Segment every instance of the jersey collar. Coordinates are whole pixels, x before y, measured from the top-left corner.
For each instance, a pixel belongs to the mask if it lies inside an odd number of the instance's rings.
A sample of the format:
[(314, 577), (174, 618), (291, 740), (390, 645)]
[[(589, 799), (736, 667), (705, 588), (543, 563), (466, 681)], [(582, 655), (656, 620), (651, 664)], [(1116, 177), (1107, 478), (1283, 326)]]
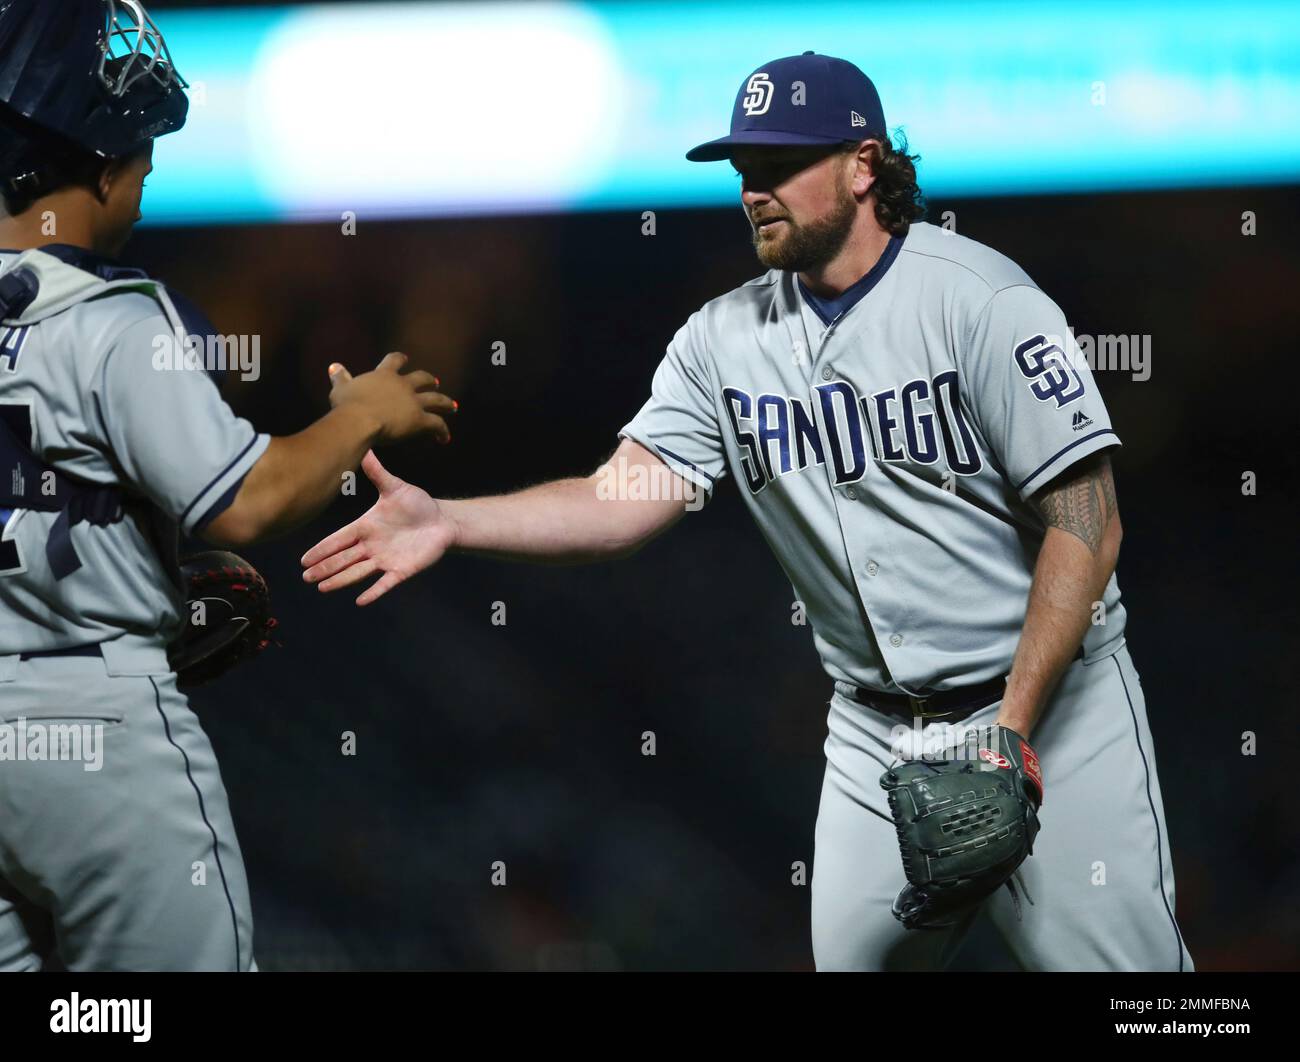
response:
[(796, 281), (800, 294), (827, 327), (855, 305), (878, 284), (895, 260), (904, 242), (904, 237), (893, 235), (879, 258), (869, 271), (841, 294), (831, 299), (824, 299), (811, 293), (796, 274)]
[[(55, 243), (41, 246), (37, 249), (69, 265), (82, 270), (109, 282), (127, 279), (150, 279), (144, 270), (125, 266), (113, 259), (73, 245)], [(0, 254), (21, 254), (20, 250), (0, 249)]]

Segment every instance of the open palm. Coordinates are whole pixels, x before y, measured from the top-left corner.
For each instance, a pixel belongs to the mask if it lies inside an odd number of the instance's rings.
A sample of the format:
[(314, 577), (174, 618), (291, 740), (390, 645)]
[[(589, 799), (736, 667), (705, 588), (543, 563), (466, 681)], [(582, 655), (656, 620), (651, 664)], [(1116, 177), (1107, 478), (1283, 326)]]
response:
[(362, 461), (362, 470), (379, 491), (379, 500), (361, 517), (325, 538), (301, 557), (305, 581), (317, 584), (322, 593), (344, 588), (379, 572), (382, 577), (357, 597), (357, 605), (368, 605), (404, 580), (439, 561), (450, 543), (450, 528), (437, 502), (422, 490), (388, 473), (371, 450)]

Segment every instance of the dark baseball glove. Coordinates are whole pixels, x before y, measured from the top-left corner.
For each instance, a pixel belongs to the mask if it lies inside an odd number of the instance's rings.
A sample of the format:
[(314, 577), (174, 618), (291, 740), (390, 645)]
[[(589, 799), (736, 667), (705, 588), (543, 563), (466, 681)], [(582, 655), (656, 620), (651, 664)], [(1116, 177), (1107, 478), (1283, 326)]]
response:
[(169, 647), (169, 658), (180, 688), (193, 688), (211, 681), (241, 661), (259, 655), (269, 644), (278, 622), (270, 615), (269, 593), (265, 580), (250, 563), (234, 553), (223, 551), (208, 551), (183, 559), (181, 566), (182, 579), (187, 591), (186, 625), (182, 633)]
[(1043, 799), (1043, 781), (1038, 757), (1028, 742), (1008, 728), (996, 725), (968, 731), (963, 742), (944, 750), (942, 757), (909, 761), (889, 770), (879, 780), (887, 792), (908, 883), (898, 894), (891, 910), (908, 929), (938, 929), (953, 925), (1006, 883), (1020, 911), (1012, 876), (1030, 853), (1039, 829), (1037, 814)]

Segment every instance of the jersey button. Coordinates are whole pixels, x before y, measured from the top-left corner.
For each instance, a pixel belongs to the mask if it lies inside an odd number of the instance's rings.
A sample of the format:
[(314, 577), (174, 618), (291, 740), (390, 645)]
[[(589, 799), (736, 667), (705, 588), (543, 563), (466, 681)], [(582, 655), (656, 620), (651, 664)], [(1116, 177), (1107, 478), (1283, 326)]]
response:
[(896, 648), (901, 646), (903, 642), (903, 637), (899, 634), (895, 634), (890, 637), (890, 645)]
[(857, 496), (856, 488), (849, 486), (844, 489), (844, 496), (850, 500), (855, 500)]
[(834, 374), (831, 367), (827, 366), (822, 369), (821, 375), (824, 380), (830, 380)]
[(875, 562), (869, 562), (866, 567), (866, 572), (869, 576), (873, 577), (878, 574), (879, 568)]

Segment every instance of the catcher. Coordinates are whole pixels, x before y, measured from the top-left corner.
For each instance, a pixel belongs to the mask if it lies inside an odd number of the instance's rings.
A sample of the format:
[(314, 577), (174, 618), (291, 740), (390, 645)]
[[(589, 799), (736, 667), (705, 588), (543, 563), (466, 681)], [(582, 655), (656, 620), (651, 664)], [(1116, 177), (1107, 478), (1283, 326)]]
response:
[(353, 378), (339, 366), (332, 371), (331, 412), (298, 434), (272, 439), (233, 414), (193, 354), (192, 340), (213, 330), (161, 284), (114, 261), (139, 216), (143, 181), (151, 169), (152, 137), (181, 128), (188, 110), (183, 83), (156, 28), (139, 6), (88, 0), (9, 0), (0, 11), (0, 352), (0, 683), (0, 970), (250, 970), (255, 968), (247, 881), (215, 755), (179, 686), (205, 680), (264, 645), (270, 630), (265, 583), (235, 554), (207, 554), (177, 566), (179, 531), (234, 548), (283, 532), (321, 511), (372, 444), (427, 432), (449, 439), (444, 415), (454, 408), (427, 372), (403, 372), (404, 354), (389, 354), (374, 371)]

